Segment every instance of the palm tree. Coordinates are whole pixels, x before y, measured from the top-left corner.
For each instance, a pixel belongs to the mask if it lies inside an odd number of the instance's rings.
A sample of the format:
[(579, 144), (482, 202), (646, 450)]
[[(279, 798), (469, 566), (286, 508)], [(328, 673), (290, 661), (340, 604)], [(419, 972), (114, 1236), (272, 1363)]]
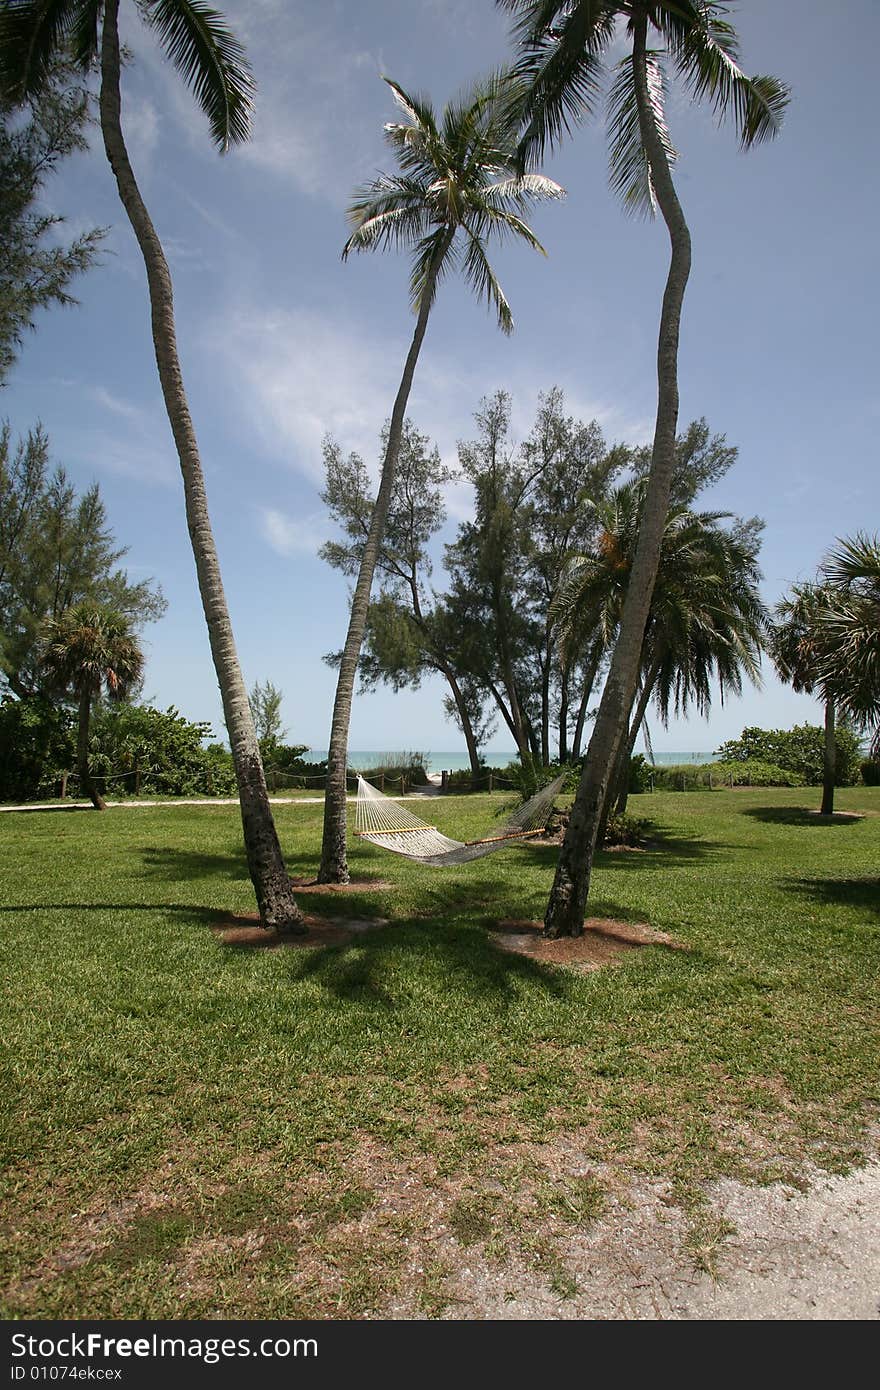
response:
[(45, 624), (41, 664), (51, 687), (60, 693), (72, 692), (78, 703), (77, 759), (81, 788), (99, 811), (107, 808), (90, 772), (88, 750), (92, 704), (104, 691), (111, 700), (125, 700), (140, 682), (144, 664), (143, 654), (129, 619), (120, 612), (87, 600), (66, 610), (61, 617)]
[(880, 757), (880, 537), (859, 533), (853, 538), (839, 541), (822, 565), (822, 572), (828, 586), (829, 600), (826, 619), (829, 642), (820, 657), (819, 670), (821, 679), (836, 689), (840, 708), (861, 727), (873, 731), (873, 754)]
[(776, 620), (772, 629), (771, 650), (774, 663), (781, 679), (791, 684), (794, 690), (811, 694), (818, 690), (824, 702), (823, 788), (820, 815), (833, 815), (836, 774), (836, 699), (832, 682), (823, 680), (820, 673), (822, 660), (830, 644), (829, 614), (833, 598), (830, 586), (806, 583), (792, 586), (791, 594), (776, 605)]
[[(721, 697), (741, 693), (743, 677), (759, 683), (760, 651), (768, 619), (758, 589), (757, 543), (750, 527), (737, 524), (728, 530), (720, 524), (730, 514), (718, 512), (695, 513), (683, 504), (670, 508), (661, 543), (660, 559), (642, 646), (638, 698), (627, 736), (622, 741), (600, 819), (600, 836), (616, 796), (618, 810), (625, 809), (629, 764), (635, 742), (652, 698), (665, 724), (671, 714), (686, 715), (693, 706), (702, 717), (708, 717), (715, 683)], [(564, 646), (570, 655), (585, 636), (599, 632), (609, 644), (622, 615), (637, 541), (646, 483), (644, 479), (624, 483), (596, 508), (600, 527), (595, 554), (573, 558), (556, 602)]]
[[(70, 49), (75, 61), (84, 68), (100, 63), (100, 119), (106, 154), (116, 179), (118, 192), (144, 258), (149, 288), (153, 342), (162, 392), (183, 475), (187, 522), (237, 779), (247, 858), (263, 925), (283, 931), (306, 931), (291, 890), (269, 804), (264, 772), (234, 641), (207, 504), (204, 477), (178, 356), (171, 277), (163, 249), (135, 179), (121, 128), (119, 0), (2, 0), (0, 11), (0, 92), (13, 101), (23, 101), (41, 91), (56, 57)], [(218, 14), (201, 0), (137, 0), (137, 12), (150, 25), (208, 117), (213, 142), (222, 152), (248, 137), (253, 84), (244, 51)]]
[(678, 404), (677, 360), (681, 311), (691, 263), (691, 235), (670, 174), (675, 155), (664, 113), (665, 84), (664, 57), (696, 99), (708, 98), (719, 118), (732, 115), (744, 148), (777, 134), (788, 98), (787, 89), (771, 76), (748, 78), (737, 64), (737, 35), (726, 17), (729, 6), (721, 0), (496, 0), (499, 5), (515, 14), (519, 56), (516, 71), (523, 85), (524, 119), (521, 152), (523, 167), (549, 144), (554, 146), (573, 125), (594, 114), (599, 104), (607, 56), (623, 21), (631, 52), (616, 68), (609, 95), (610, 181), (629, 212), (652, 215), (658, 206), (670, 235), (671, 255), (661, 313), (657, 357), (658, 400), (648, 490), (620, 628), (546, 912), (545, 931), (548, 936), (581, 934), (599, 818), (636, 692), (643, 638), (658, 564), (673, 475)]
[(490, 264), (485, 246), (492, 237), (515, 236), (543, 254), (543, 247), (523, 217), (537, 201), (564, 196), (558, 184), (536, 173), (520, 174), (515, 169), (517, 123), (509, 110), (507, 79), (500, 73), (479, 85), (461, 101), (447, 105), (439, 122), (428, 99), (412, 96), (386, 78), (404, 120), (385, 124), (386, 139), (397, 157), (399, 173), (383, 176), (358, 193), (348, 212), (353, 231), (342, 253), (399, 247), (413, 249), (410, 295), (416, 323), (391, 416), (379, 488), (355, 586), (348, 630), (340, 664), (330, 734), (320, 881), (343, 883), (349, 879), (346, 855), (346, 774), (348, 734), (354, 683), (368, 615), (370, 591), (391, 497), (406, 408), (419, 355), (438, 284), (453, 268), (458, 267), (475, 293), (494, 307), (500, 328), (507, 334), (514, 328), (510, 307)]

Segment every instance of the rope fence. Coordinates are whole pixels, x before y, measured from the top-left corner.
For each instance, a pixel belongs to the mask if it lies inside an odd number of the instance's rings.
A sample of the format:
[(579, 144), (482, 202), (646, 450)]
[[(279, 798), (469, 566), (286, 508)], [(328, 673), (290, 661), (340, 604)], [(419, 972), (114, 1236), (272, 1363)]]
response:
[[(439, 789), (435, 783), (418, 780), (404, 773), (396, 776), (381, 771), (373, 773), (373, 781), (381, 792), (398, 789), (401, 796), (431, 789), (442, 794), (453, 794), (463, 791), (488, 791), (518, 789), (518, 783), (491, 770), (477, 777), (442, 771)], [(181, 776), (142, 768), (136, 768), (114, 773), (92, 772), (91, 779), (102, 794), (108, 790), (108, 784), (122, 783), (121, 789), (136, 796), (141, 794), (144, 782), (161, 791), (162, 784), (178, 787)], [(304, 790), (325, 791), (327, 774), (301, 774), (282, 771), (270, 767), (265, 770), (268, 789), (271, 793), (287, 790)], [(61, 773), (58, 782), (58, 795), (62, 800), (70, 794), (72, 784), (79, 784), (79, 772), (71, 770)], [(346, 775), (347, 789), (357, 792), (359, 771), (349, 768)], [(205, 796), (215, 795), (211, 775), (208, 771), (205, 776)]]

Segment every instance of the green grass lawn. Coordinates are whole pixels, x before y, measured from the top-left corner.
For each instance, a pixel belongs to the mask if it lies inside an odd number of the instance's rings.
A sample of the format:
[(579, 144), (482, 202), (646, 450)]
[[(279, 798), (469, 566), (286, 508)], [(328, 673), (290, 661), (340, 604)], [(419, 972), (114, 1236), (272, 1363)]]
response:
[[(448, 1266), (430, 1254), (437, 1228), (499, 1262), (527, 1259), (563, 1294), (568, 1277), (555, 1252), (558, 1232), (594, 1218), (607, 1191), (635, 1171), (666, 1182), (671, 1198), (698, 1214), (702, 1184), (720, 1174), (797, 1180), (809, 1162), (844, 1168), (865, 1152), (878, 1098), (876, 986), (880, 961), (880, 788), (841, 791), (837, 806), (870, 812), (862, 820), (821, 823), (801, 809), (818, 804), (815, 789), (666, 794), (633, 798), (630, 810), (653, 821), (651, 850), (599, 856), (590, 913), (652, 924), (688, 947), (633, 950), (611, 968), (583, 975), (497, 951), (486, 930), (496, 918), (542, 916), (556, 858), (553, 849), (525, 846), (452, 870), (427, 869), (353, 841), (352, 874), (389, 883), (379, 890), (301, 899), (312, 915), (388, 920), (346, 946), (251, 951), (224, 945), (212, 930), (228, 913), (253, 910), (235, 807), (20, 813), (0, 817), (4, 1210), (0, 1231), (6, 1317), (379, 1316), (404, 1295), (428, 1316), (445, 1310)], [(277, 822), (293, 876), (314, 873), (319, 849), (321, 806), (277, 807)], [(461, 840), (484, 832), (491, 802), (485, 797), (436, 800), (429, 818)]]

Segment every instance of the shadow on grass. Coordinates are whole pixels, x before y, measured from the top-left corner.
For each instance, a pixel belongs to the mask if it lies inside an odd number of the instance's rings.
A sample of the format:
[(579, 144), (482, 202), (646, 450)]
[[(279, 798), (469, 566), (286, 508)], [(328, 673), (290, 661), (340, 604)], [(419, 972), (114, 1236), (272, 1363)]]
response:
[(231, 850), (226, 853), (209, 853), (177, 847), (147, 846), (140, 849), (145, 868), (158, 876), (170, 879), (192, 880), (217, 877), (240, 880), (248, 878), (247, 862), (242, 850)]
[[(596, 852), (594, 863), (596, 868), (627, 870), (666, 869), (691, 865), (700, 860), (721, 860), (731, 857), (727, 852), (737, 848), (724, 842), (709, 840), (702, 836), (670, 835), (651, 826), (648, 831), (649, 841), (642, 847), (604, 848)], [(545, 866), (554, 869), (559, 855), (558, 846), (526, 846), (516, 852), (529, 856), (530, 867)]]
[(762, 806), (742, 809), (741, 813), (763, 823), (789, 825), (807, 827), (825, 827), (854, 825), (862, 819), (861, 814), (849, 812), (836, 812), (831, 815), (820, 815), (818, 811), (803, 807), (788, 807)]
[(423, 981), (433, 978), (448, 995), (450, 1012), (456, 1012), (464, 1002), (469, 1006), (482, 1003), (503, 1008), (516, 1002), (520, 985), (539, 986), (543, 992), (564, 1000), (577, 982), (542, 962), (500, 951), (482, 930), (416, 921), (403, 921), (343, 945), (330, 945), (286, 954), (283, 962), (293, 981), (311, 981), (340, 1002), (356, 1003), (392, 1013), (399, 1007), (391, 986), (394, 981), (414, 972)]
[(785, 880), (783, 885), (787, 890), (809, 898), (823, 906), (843, 906), (871, 912), (876, 916), (880, 916), (880, 878), (874, 877), (856, 878), (802, 878)]

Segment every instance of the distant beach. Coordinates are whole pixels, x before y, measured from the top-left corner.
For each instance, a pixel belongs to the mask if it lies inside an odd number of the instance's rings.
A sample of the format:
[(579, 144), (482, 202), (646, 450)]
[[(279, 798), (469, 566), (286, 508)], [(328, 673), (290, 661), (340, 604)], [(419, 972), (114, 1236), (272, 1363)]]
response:
[[(453, 771), (470, 768), (469, 758), (466, 751), (432, 751), (423, 753), (428, 772)], [(402, 750), (391, 751), (387, 750), (377, 751), (349, 750), (349, 767), (356, 769), (373, 768), (383, 763), (398, 762)], [(717, 756), (712, 752), (698, 751), (655, 752), (655, 764), (660, 765), (698, 764), (714, 761)], [(515, 750), (507, 751), (487, 751), (482, 754), (484, 762), (490, 767), (497, 768), (504, 767), (516, 758)], [(326, 759), (328, 751), (310, 749), (305, 756), (308, 760), (317, 762)]]

